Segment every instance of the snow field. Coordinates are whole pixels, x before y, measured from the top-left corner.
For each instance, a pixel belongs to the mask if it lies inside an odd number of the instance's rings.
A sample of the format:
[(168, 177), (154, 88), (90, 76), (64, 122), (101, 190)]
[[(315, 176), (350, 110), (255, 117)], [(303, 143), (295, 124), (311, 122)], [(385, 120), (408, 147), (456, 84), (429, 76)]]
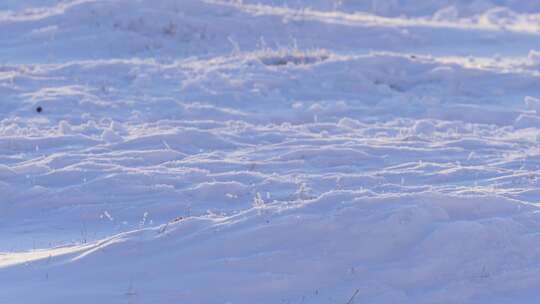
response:
[(7, 1), (0, 5), (0, 173), (0, 303), (178, 303), (346, 303), (351, 298), (358, 303), (532, 303), (538, 296), (539, 219), (538, 192), (540, 105), (538, 35), (538, 4), (515, 1), (434, 1), (421, 5), (416, 1), (144, 1)]

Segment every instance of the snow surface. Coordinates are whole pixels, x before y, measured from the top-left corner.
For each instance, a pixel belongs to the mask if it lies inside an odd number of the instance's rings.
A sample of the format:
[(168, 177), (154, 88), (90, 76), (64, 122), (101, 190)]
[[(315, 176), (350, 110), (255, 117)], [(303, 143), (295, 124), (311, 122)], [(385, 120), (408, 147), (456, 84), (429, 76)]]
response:
[(540, 188), (540, 2), (511, 0), (363, 0), (227, 0), (64, 0), (2, 0), (0, 9), (0, 303), (7, 303), (443, 303), (535, 303), (540, 296)]

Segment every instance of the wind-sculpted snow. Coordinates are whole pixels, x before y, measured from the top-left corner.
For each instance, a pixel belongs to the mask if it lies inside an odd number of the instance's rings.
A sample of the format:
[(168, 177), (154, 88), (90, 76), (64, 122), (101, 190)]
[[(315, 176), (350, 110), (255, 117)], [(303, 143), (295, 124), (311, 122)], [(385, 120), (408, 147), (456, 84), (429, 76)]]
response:
[(509, 1), (435, 1), (420, 5), (420, 1), (127, 1), (8, 1), (0, 5), (0, 242), (0, 303), (532, 303), (539, 295), (540, 214), (536, 205), (539, 193), (540, 64), (537, 4)]

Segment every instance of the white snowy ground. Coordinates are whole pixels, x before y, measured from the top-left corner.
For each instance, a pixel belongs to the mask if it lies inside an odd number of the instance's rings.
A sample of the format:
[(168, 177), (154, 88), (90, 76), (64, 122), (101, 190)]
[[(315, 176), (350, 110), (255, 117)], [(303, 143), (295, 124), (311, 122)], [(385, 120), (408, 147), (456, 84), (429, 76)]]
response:
[(0, 303), (430, 303), (536, 303), (540, 295), (540, 166), (540, 2), (511, 0), (371, 0), (251, 0), (237, 1), (155, 0), (1, 0), (0, 9)]

